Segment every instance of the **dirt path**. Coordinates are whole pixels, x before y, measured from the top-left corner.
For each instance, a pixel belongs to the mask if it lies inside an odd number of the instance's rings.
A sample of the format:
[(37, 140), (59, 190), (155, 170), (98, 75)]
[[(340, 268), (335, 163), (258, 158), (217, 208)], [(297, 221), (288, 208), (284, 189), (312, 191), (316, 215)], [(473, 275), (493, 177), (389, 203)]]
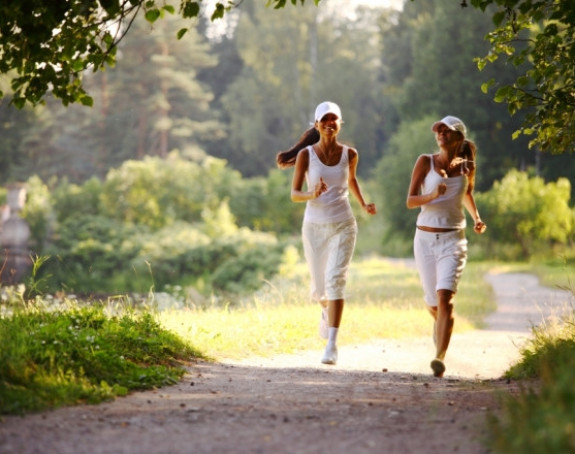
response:
[(477, 454), (489, 452), (482, 445), (486, 413), (498, 410), (497, 391), (513, 393), (515, 385), (498, 379), (505, 370), (519, 355), (517, 347), (527, 339), (532, 325), (573, 303), (573, 296), (565, 292), (541, 288), (532, 276), (521, 274), (504, 274), (487, 276), (497, 296), (499, 310), (487, 319), (489, 329), (455, 335), (446, 361), (448, 369), (444, 379), (435, 379), (428, 373), (432, 339), (380, 340), (368, 345), (341, 347), (337, 367), (319, 365), (320, 351), (215, 364), (201, 362), (190, 366), (188, 375), (178, 385), (156, 391), (139, 393), (102, 405), (74, 407), (23, 417), (4, 417), (0, 425), (0, 454), (100, 454), (279, 453), (373, 453), (400, 454), (453, 453)]

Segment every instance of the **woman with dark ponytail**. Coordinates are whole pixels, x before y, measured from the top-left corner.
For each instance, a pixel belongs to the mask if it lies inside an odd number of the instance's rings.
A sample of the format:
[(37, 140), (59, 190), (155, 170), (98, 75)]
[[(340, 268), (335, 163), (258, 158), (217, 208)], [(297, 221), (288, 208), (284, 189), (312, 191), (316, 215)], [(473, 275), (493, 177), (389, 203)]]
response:
[[(358, 163), (358, 151), (336, 140), (342, 124), (341, 110), (338, 105), (332, 102), (322, 102), (316, 107), (314, 127), (304, 132), (296, 144), (288, 150), (278, 153), (276, 160), (278, 167), (283, 168), (295, 167), (292, 183), (291, 198), (293, 202), (306, 202), (306, 207), (302, 228), (302, 236), (305, 256), (309, 267), (311, 280), (311, 297), (321, 304), (320, 335), (328, 341), (321, 362), (325, 364), (335, 365), (337, 361), (337, 338), (344, 306), (344, 296), (348, 269), (355, 246), (357, 231), (357, 224), (351, 209), (348, 194), (350, 190), (365, 212), (373, 215), (377, 212), (374, 204), (365, 202), (356, 177), (356, 171)], [(307, 184), (304, 191), (304, 180)]]

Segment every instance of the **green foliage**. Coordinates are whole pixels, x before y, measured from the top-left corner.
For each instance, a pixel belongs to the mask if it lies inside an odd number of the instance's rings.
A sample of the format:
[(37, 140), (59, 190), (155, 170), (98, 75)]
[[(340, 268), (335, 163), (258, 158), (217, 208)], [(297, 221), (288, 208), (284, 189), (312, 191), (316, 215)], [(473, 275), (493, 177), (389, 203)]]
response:
[(133, 391), (174, 384), (185, 372), (181, 362), (203, 356), (178, 337), (162, 328), (151, 314), (107, 316), (105, 308), (93, 306), (86, 308), (75, 307), (66, 311), (52, 311), (40, 310), (18, 311), (11, 316), (0, 318), (0, 342), (3, 346), (0, 352), (0, 414), (19, 414), (67, 405), (83, 403), (97, 403)]
[(262, 244), (250, 249), (243, 254), (233, 259), (227, 261), (215, 271), (212, 280), (215, 289), (233, 293), (242, 293), (250, 291), (254, 291), (262, 287), (265, 282), (277, 274), (283, 259), (283, 247), (280, 245), (263, 245)]
[(9, 84), (8, 77), (0, 72), (0, 149), (2, 152), (0, 155), (0, 181), (4, 182), (17, 180), (22, 181), (26, 179), (27, 174), (22, 172), (27, 166), (28, 161), (23, 153), (21, 153), (21, 143), (25, 141), (31, 128), (36, 120), (36, 116), (32, 109), (15, 109), (10, 107), (8, 99), (2, 99), (1, 93), (9, 89)]
[(118, 274), (126, 275), (130, 261), (137, 257), (141, 246), (132, 240), (146, 230), (142, 227), (136, 227), (124, 224), (112, 219), (98, 215), (86, 215), (78, 217), (70, 217), (58, 225), (57, 232), (53, 237), (51, 246), (46, 250), (46, 254), (52, 257), (47, 264), (41, 271), (50, 275), (49, 279), (52, 291), (63, 289), (70, 291), (93, 292), (114, 292), (134, 289), (126, 285), (130, 282), (129, 275), (121, 283), (112, 278)]
[(102, 191), (102, 182), (94, 177), (79, 185), (70, 183), (66, 180), (61, 181), (54, 188), (51, 193), (52, 203), (52, 208), (57, 221), (62, 222), (72, 217), (96, 215), (100, 212), (100, 199)]
[[(392, 16), (382, 23), (382, 51), (381, 59), (386, 79), (382, 83), (386, 98), (390, 99), (400, 122), (412, 122), (435, 114), (434, 122), (448, 114), (462, 118), (478, 148), (478, 171), (476, 177), (476, 190), (487, 190), (494, 180), (501, 178), (508, 170), (535, 164), (535, 154), (526, 154), (527, 140), (512, 140), (511, 133), (520, 123), (522, 116), (511, 118), (504, 105), (499, 105), (479, 90), (486, 77), (491, 77), (504, 84), (512, 80), (508, 67), (501, 63), (492, 65), (481, 74), (476, 68), (473, 59), (487, 51), (488, 45), (481, 39), (492, 27), (489, 16), (473, 9), (462, 9), (458, 1), (428, 2), (405, 2), (404, 10), (398, 17)], [(431, 122), (423, 128), (429, 132)], [(445, 64), (446, 55), (451, 64)], [(397, 132), (393, 128), (390, 133)], [(387, 146), (383, 154), (387, 154)]]
[[(142, 14), (148, 22), (152, 23), (168, 14), (175, 14), (175, 8), (162, 2), (138, 0), (134, 1), (74, 0), (63, 3), (47, 3), (42, 0), (27, 1), (25, 13), (18, 0), (5, 0), (0, 7), (0, 73), (10, 75), (13, 94), (12, 102), (19, 108), (27, 104), (36, 105), (45, 102), (46, 93), (51, 93), (65, 104), (78, 103), (87, 106), (93, 106), (93, 99), (85, 90), (83, 84), (83, 73), (89, 70), (96, 72), (115, 65), (118, 44), (128, 32), (136, 17)], [(180, 12), (185, 18), (196, 17), (200, 12), (197, 1), (181, 0)], [(212, 18), (221, 17), (227, 8), (217, 2)], [(5, 94), (0, 90), (0, 98)]]
[[(23, 12), (20, 0), (4, 0), (0, 7), (0, 74), (8, 74), (11, 79), (11, 86), (14, 93), (11, 103), (20, 108), (28, 104), (35, 105), (44, 103), (47, 94), (51, 93), (65, 105), (76, 103), (92, 107), (94, 100), (83, 87), (83, 74), (89, 70), (95, 72), (114, 66), (117, 61), (117, 48), (128, 32), (137, 17), (142, 16), (151, 24), (177, 12), (175, 7), (162, 1), (151, 0), (115, 1), (101, 0), (74, 0), (56, 3), (48, 3), (43, 0), (29, 0)], [(199, 0), (180, 0), (178, 14), (185, 19), (198, 17), (201, 11)], [(221, 19), (234, 3), (230, 1), (216, 1), (210, 16), (211, 20)], [(183, 38), (189, 28), (179, 28), (175, 34), (178, 39)], [(286, 0), (272, 0), (276, 9), (284, 6)], [(6, 94), (0, 89), (0, 99)], [(319, 0), (313, 0), (317, 6)]]
[(547, 183), (540, 177), (529, 177), (528, 173), (512, 170), (501, 181), (495, 183), (492, 190), (477, 195), (476, 199), (482, 215), (489, 227), (489, 236), (495, 239), (499, 243), (518, 244), (521, 248), (522, 258), (528, 258), (537, 246), (556, 243), (564, 245), (568, 243), (572, 237), (575, 221), (574, 213), (569, 204), (571, 190), (569, 181), (563, 178), (554, 183)]
[(575, 413), (575, 392), (573, 385), (575, 366), (575, 322), (573, 314), (558, 325), (533, 329), (533, 337), (522, 351), (522, 360), (508, 371), (507, 376), (511, 378), (538, 378), (538, 383), (523, 387), (519, 395), (509, 396), (505, 399), (503, 412), (499, 416), (492, 415), (489, 419), (489, 444), (495, 453), (516, 454), (527, 452), (548, 453), (569, 453), (575, 451), (575, 436), (572, 417)]
[[(220, 159), (204, 156), (195, 161), (181, 158), (177, 153), (171, 153), (168, 159), (148, 158), (141, 161), (127, 161), (120, 168), (110, 171), (104, 183), (94, 178), (81, 185), (54, 181), (52, 192), (36, 176), (29, 181), (29, 202), (25, 213), (40, 246), (33, 245), (37, 265), (29, 282), (38, 284), (29, 292), (36, 293), (41, 286), (44, 291), (56, 292), (62, 290), (87, 294), (159, 291), (174, 284), (199, 285), (209, 293), (215, 276), (217, 288), (239, 291), (243, 286), (252, 289), (263, 284), (263, 280), (276, 274), (282, 261), (283, 248), (274, 234), (253, 232), (244, 226), (238, 226), (230, 204), (245, 224), (254, 229), (271, 229), (279, 225), (289, 233), (299, 231), (301, 224), (301, 207), (289, 201), (289, 175), (275, 170), (272, 179), (243, 180)], [(270, 258), (259, 263), (254, 258), (259, 254)], [(246, 270), (229, 271), (246, 263)], [(225, 283), (226, 276), (235, 282)]]
[[(328, 9), (317, 8), (309, 2), (304, 7), (289, 9), (279, 14), (260, 3), (253, 3), (253, 14), (241, 14), (233, 43), (242, 62), (241, 71), (230, 84), (220, 100), (224, 112), (229, 118), (229, 144), (235, 157), (234, 166), (247, 176), (266, 174), (275, 163), (275, 154), (290, 147), (309, 126), (316, 105), (327, 98), (341, 105), (345, 123), (341, 133), (342, 141), (352, 144), (359, 150), (361, 158), (358, 170), (360, 175), (366, 174), (379, 153), (379, 140), (380, 117), (378, 109), (378, 100), (375, 96), (378, 72), (375, 17), (368, 14), (361, 15), (355, 20), (344, 19)], [(374, 46), (365, 46), (366, 42), (373, 42)]]
[(230, 196), (229, 205), (239, 226), (244, 226), (255, 230), (273, 232), (279, 235), (286, 234), (299, 234), (301, 226), (305, 204), (293, 203), (290, 198), (292, 172), (278, 169), (274, 169), (269, 172), (267, 178), (255, 177), (238, 181)]
[(38, 254), (43, 253), (47, 236), (50, 227), (52, 211), (52, 196), (47, 186), (38, 177), (34, 176), (29, 178), (26, 184), (26, 188), (27, 198), (21, 214), (22, 218), (26, 220), (30, 229), (30, 247)]
[(522, 134), (533, 137), (530, 142), (530, 146), (554, 153), (562, 153), (573, 150), (575, 139), (575, 118), (573, 114), (575, 103), (573, 96), (575, 89), (575, 74), (573, 70), (573, 57), (575, 53), (575, 43), (572, 38), (575, 33), (575, 10), (572, 3), (552, 0), (535, 1), (521, 0), (511, 2), (504, 0), (471, 0), (472, 5), (483, 10), (493, 5), (496, 9), (493, 15), (495, 29), (485, 36), (491, 45), (489, 52), (482, 58), (478, 58), (477, 62), (480, 70), (501, 57), (517, 69), (515, 81), (508, 83), (492, 80), (483, 87), (486, 92), (491, 85), (495, 90), (495, 101), (506, 103), (509, 113), (513, 115), (521, 111), (527, 112), (521, 128), (514, 133), (515, 138)]
[(239, 174), (225, 165), (225, 161), (207, 156), (201, 163), (192, 162), (180, 158), (173, 152), (167, 160), (148, 156), (141, 161), (126, 161), (119, 168), (110, 170), (104, 183), (100, 200), (103, 214), (124, 223), (143, 225), (155, 230), (171, 224), (178, 219), (191, 223), (201, 221), (204, 210), (215, 210), (219, 208), (221, 200), (230, 195), (230, 189), (239, 178)]
[(14, 0), (3, 1), (0, 10), (0, 49), (0, 72), (5, 73), (13, 72), (12, 85), (14, 92), (13, 103), (20, 108), (27, 103), (35, 105), (41, 102), (49, 90), (65, 104), (76, 101), (89, 106), (93, 100), (84, 92), (81, 83), (81, 72), (91, 67), (98, 69), (115, 63), (115, 46), (119, 37), (114, 37), (112, 30), (106, 26), (106, 21), (118, 18), (128, 21), (140, 8), (140, 2), (123, 2), (120, 10), (101, 11), (99, 1), (93, 0), (87, 2), (79, 0), (62, 3), (47, 3), (42, 0), (33, 0), (27, 3), (25, 12), (21, 8), (21, 2)]

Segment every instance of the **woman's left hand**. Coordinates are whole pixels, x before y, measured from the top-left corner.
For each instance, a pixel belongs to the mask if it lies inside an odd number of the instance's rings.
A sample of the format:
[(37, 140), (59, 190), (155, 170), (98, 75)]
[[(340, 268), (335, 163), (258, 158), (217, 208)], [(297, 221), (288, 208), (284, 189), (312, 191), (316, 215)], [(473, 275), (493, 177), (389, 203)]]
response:
[(364, 206), (364, 210), (365, 209), (367, 213), (372, 215), (376, 214), (376, 207), (374, 203), (369, 203)]
[(475, 232), (479, 234), (480, 234), (484, 233), (487, 227), (485, 223), (479, 218), (475, 221), (474, 230)]

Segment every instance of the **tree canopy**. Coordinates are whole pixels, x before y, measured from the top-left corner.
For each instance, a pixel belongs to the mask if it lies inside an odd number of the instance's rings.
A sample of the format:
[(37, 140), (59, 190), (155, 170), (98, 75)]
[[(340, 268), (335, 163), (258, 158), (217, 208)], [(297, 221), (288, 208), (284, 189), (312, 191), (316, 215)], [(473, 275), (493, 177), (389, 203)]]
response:
[[(116, 65), (116, 47), (129, 30), (136, 17), (143, 14), (148, 22), (153, 23), (167, 14), (178, 14), (185, 19), (196, 18), (201, 14), (200, 0), (179, 0), (178, 6), (162, 0), (71, 0), (54, 2), (50, 0), (3, 0), (0, 6), (0, 74), (11, 74), (12, 103), (20, 108), (28, 103), (32, 105), (43, 103), (46, 95), (50, 92), (65, 105), (77, 102), (86, 105), (93, 105), (93, 100), (83, 87), (83, 74), (90, 70), (95, 72)], [(231, 1), (218, 1), (214, 5), (210, 15), (211, 21), (220, 18), (235, 4)], [(286, 0), (269, 0), (269, 4), (279, 8), (285, 6)], [(185, 35), (189, 28), (183, 27), (175, 32), (178, 39)], [(0, 99), (6, 94), (0, 88)], [(317, 4), (321, 0), (313, 0)]]
[(497, 7), (492, 19), (496, 27), (486, 36), (492, 47), (487, 55), (476, 60), (480, 69), (501, 57), (506, 58), (507, 62), (518, 70), (515, 80), (509, 84), (502, 84), (493, 78), (482, 87), (486, 93), (491, 86), (496, 88), (495, 97), (497, 101), (507, 103), (509, 112), (513, 115), (520, 110), (526, 111), (526, 115), (522, 127), (515, 132), (516, 137), (523, 133), (532, 137), (530, 145), (553, 153), (572, 152), (575, 139), (575, 38), (575, 3), (555, 0), (471, 0), (472, 5), (484, 11), (491, 6)]

